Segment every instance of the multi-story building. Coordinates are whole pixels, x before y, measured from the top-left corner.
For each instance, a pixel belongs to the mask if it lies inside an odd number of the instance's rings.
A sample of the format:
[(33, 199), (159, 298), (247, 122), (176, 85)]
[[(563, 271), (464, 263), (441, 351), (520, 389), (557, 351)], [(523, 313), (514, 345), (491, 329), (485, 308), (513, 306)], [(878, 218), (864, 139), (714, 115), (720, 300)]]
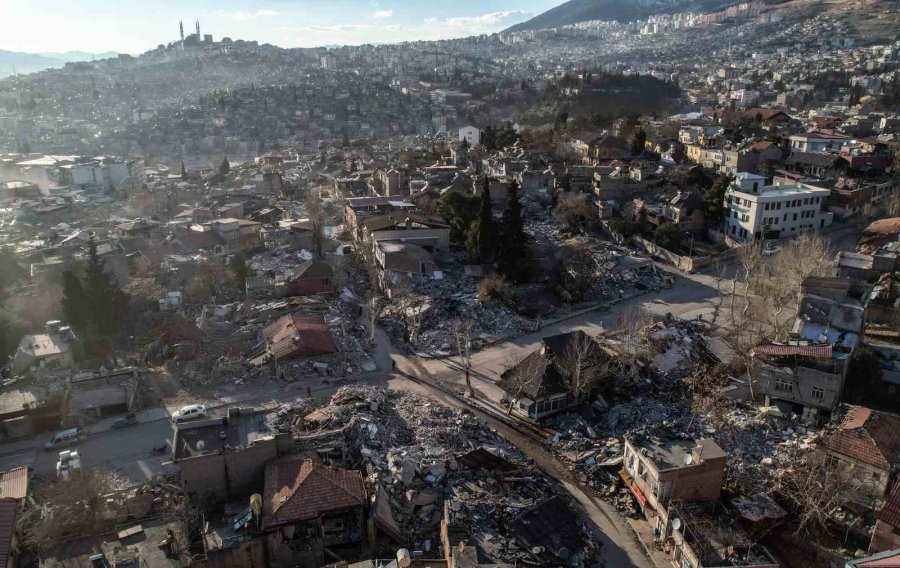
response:
[(626, 439), (623, 456), (623, 468), (620, 473), (637, 499), (648, 518), (654, 518), (659, 534), (665, 534), (668, 529), (669, 517), (667, 512), (669, 501), (711, 501), (719, 498), (724, 477), (726, 454), (712, 439), (691, 440), (673, 436), (662, 439), (653, 437)]
[(761, 239), (775, 239), (796, 236), (806, 231), (817, 230), (830, 225), (833, 219), (833, 213), (823, 211), (823, 203), (831, 194), (829, 190), (815, 187), (803, 183), (789, 184), (781, 182), (775, 185), (765, 185), (765, 177), (742, 172), (737, 175), (735, 180), (726, 193), (725, 228), (726, 235), (736, 241), (745, 242)]
[(757, 393), (765, 397), (766, 405), (777, 405), (783, 412), (800, 415), (807, 421), (826, 420), (841, 401), (850, 360), (863, 332), (865, 324), (865, 306), (863, 300), (868, 295), (867, 288), (862, 282), (839, 278), (810, 277), (803, 282), (797, 314), (792, 330), (792, 338), (785, 343), (765, 343), (756, 346), (753, 351), (754, 364), (751, 373)]
[(846, 135), (813, 131), (800, 134), (793, 135), (789, 137), (790, 143), (790, 154), (793, 155), (798, 152), (817, 153), (822, 153), (830, 150), (835, 151), (839, 150), (842, 145), (850, 141)]

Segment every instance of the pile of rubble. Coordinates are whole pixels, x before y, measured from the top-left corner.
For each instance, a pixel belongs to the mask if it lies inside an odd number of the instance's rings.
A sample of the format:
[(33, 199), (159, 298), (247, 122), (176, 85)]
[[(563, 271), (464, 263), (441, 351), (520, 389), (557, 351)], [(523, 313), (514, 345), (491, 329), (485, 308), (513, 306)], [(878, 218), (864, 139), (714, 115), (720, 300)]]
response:
[(378, 530), (405, 545), (427, 553), (438, 547), (441, 521), (445, 518), (445, 503), (451, 530), (462, 535), (470, 545), (477, 544), (497, 562), (539, 562), (540, 552), (523, 547), (512, 534), (511, 525), (515, 517), (554, 495), (554, 489), (549, 479), (521, 453), (468, 412), (449, 408), (421, 395), (362, 386), (344, 386), (325, 405), (307, 414), (303, 420), (308, 429), (295, 435), (299, 451), (307, 451), (344, 441), (350, 463), (363, 467), (367, 473), (366, 483), (374, 497), (373, 514)]
[[(195, 321), (180, 321), (177, 326), (171, 326), (147, 349), (145, 360), (170, 360), (170, 369), (184, 385), (204, 385), (232, 382), (239, 385), (246, 381), (261, 382), (276, 380), (291, 382), (315, 376), (339, 379), (355, 376), (364, 371), (374, 371), (375, 343), (369, 340), (367, 326), (359, 317), (352, 299), (341, 296), (332, 301), (319, 297), (285, 299), (203, 306)], [(261, 346), (261, 331), (265, 326), (279, 317), (291, 313), (314, 313), (323, 315), (337, 347), (337, 354), (319, 358), (285, 360), (276, 365), (253, 366), (249, 364), (248, 356)]]
[(801, 453), (811, 448), (821, 431), (799, 423), (798, 417), (783, 417), (747, 403), (723, 399), (718, 388), (724, 375), (709, 363), (709, 353), (704, 343), (705, 326), (696, 322), (655, 322), (635, 334), (641, 343), (638, 350), (643, 360), (642, 373), (626, 378), (608, 405), (595, 405), (583, 415), (569, 413), (556, 416), (547, 423), (556, 433), (548, 442), (553, 452), (572, 469), (582, 482), (589, 485), (626, 515), (637, 514), (631, 495), (618, 478), (617, 471), (621, 468), (624, 438), (631, 436), (675, 435), (685, 438), (712, 438), (727, 454), (727, 486), (731, 490), (748, 495), (771, 490), (771, 482), (791, 467)]

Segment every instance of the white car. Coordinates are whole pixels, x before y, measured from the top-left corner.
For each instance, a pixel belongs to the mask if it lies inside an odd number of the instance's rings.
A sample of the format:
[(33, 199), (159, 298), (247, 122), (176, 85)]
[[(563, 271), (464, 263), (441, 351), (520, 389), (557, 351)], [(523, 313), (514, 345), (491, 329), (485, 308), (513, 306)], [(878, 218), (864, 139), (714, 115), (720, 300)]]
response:
[(171, 417), (172, 422), (177, 423), (207, 416), (207, 410), (205, 405), (199, 404), (185, 406), (173, 413)]

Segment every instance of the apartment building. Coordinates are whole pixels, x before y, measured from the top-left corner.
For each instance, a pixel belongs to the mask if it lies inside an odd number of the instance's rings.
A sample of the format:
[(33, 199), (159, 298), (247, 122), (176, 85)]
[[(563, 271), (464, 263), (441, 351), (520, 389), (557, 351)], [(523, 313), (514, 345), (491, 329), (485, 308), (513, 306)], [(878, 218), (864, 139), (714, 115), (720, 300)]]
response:
[(765, 185), (765, 177), (742, 172), (737, 175), (735, 180), (726, 193), (725, 228), (726, 235), (738, 242), (748, 242), (759, 239), (777, 239), (796, 236), (806, 231), (817, 230), (831, 225), (834, 214), (823, 210), (823, 203), (831, 194), (830, 190), (799, 183), (791, 184), (780, 182), (775, 185)]
[(724, 477), (726, 454), (712, 439), (690, 440), (673, 435), (662, 437), (650, 436), (626, 439), (623, 457), (623, 467), (620, 474), (640, 504), (645, 514), (663, 535), (667, 532), (669, 519), (667, 509), (669, 502), (711, 501), (719, 498)]

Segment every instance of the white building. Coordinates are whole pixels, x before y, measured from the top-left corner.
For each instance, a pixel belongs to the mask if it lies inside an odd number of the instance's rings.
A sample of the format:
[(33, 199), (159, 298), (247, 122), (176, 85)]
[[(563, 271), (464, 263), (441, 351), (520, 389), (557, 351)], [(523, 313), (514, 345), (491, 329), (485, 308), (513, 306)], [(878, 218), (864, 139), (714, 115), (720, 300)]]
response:
[(792, 156), (798, 152), (813, 153), (823, 153), (827, 151), (838, 151), (844, 144), (849, 142), (850, 140), (847, 136), (822, 132), (813, 131), (800, 134), (793, 135), (789, 137), (791, 146), (790, 153)]
[(480, 137), (481, 133), (479, 129), (473, 126), (466, 126), (459, 129), (459, 141), (465, 140), (472, 146), (476, 145), (480, 143)]
[(830, 194), (830, 190), (814, 187), (803, 183), (789, 184), (765, 185), (765, 177), (747, 173), (738, 173), (736, 179), (726, 193), (725, 230), (727, 235), (738, 242), (749, 242), (756, 239), (775, 239), (796, 236), (805, 231), (816, 230), (829, 226), (833, 219), (833, 214), (823, 210), (823, 203)]

